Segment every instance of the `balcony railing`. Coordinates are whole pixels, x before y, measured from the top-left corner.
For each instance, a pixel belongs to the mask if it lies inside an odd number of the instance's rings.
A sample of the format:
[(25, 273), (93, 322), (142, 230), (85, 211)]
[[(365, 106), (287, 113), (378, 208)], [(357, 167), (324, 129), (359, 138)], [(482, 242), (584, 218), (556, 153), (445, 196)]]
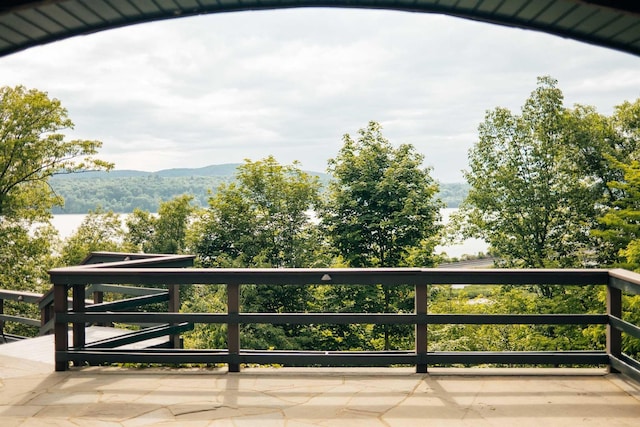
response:
[[(640, 275), (623, 270), (587, 269), (474, 269), (470, 270), (403, 268), (365, 269), (222, 269), (154, 268), (148, 265), (159, 260), (139, 260), (57, 269), (50, 272), (55, 294), (55, 350), (56, 370), (67, 370), (71, 361), (75, 365), (109, 363), (151, 363), (168, 364), (201, 363), (205, 364), (226, 363), (232, 372), (238, 372), (242, 364), (262, 364), (355, 366), (416, 365), (416, 372), (426, 372), (429, 365), (457, 364), (591, 365), (605, 365), (640, 379), (640, 363), (622, 352), (622, 333), (640, 339), (640, 328), (622, 320), (622, 294), (640, 295)], [(427, 312), (428, 286), (435, 285), (496, 285), (507, 284), (517, 286), (544, 285), (578, 286), (601, 285), (607, 288), (607, 312), (600, 314), (433, 314)], [(250, 313), (241, 311), (240, 287), (247, 285), (346, 285), (369, 286), (380, 284), (391, 286), (412, 285), (415, 290), (414, 313)], [(466, 352), (430, 351), (427, 339), (427, 327), (438, 324), (569, 325), (606, 325), (606, 350), (494, 352)], [(364, 324), (413, 325), (415, 329), (415, 348), (405, 351), (303, 351), (251, 350), (241, 348), (241, 324)], [(121, 311), (85, 306), (85, 296), (88, 286), (96, 283), (114, 285), (167, 285), (176, 292), (180, 286), (195, 285), (226, 285), (227, 313), (183, 313), (175, 306), (165, 313)], [(149, 323), (175, 326), (190, 324), (226, 324), (228, 349), (186, 349), (176, 348), (127, 350), (115, 347), (100, 348), (85, 341), (85, 324), (122, 323)], [(73, 303), (69, 310), (66, 302), (71, 290)], [(69, 342), (69, 324), (73, 330), (73, 341)]]
[[(25, 336), (9, 333), (5, 331), (5, 324), (8, 322), (15, 323), (35, 328), (40, 328), (41, 324), (41, 320), (27, 317), (23, 315), (11, 314), (5, 313), (5, 301), (12, 301), (18, 304), (24, 305), (25, 307), (30, 305), (37, 306), (43, 295), (36, 293), (20, 291), (0, 290), (0, 343), (4, 343), (18, 340), (26, 338)], [(28, 310), (19, 310), (22, 312)]]
[[(37, 330), (37, 335), (46, 335), (54, 332), (54, 287), (44, 294), (31, 292), (0, 289), (0, 344), (30, 338), (30, 336), (6, 332), (7, 323), (23, 325)], [(179, 304), (179, 296), (173, 293), (171, 289), (163, 289), (104, 285), (94, 284), (87, 288), (87, 293), (93, 293), (93, 300), (85, 300), (85, 306), (89, 311), (94, 304), (96, 309), (108, 309), (134, 307), (158, 301), (169, 301), (170, 307), (176, 311)], [(81, 262), (81, 266), (126, 261), (144, 259), (146, 264), (150, 266), (167, 267), (185, 267), (193, 265), (193, 256), (169, 256), (152, 254), (119, 253), (111, 252), (93, 252)], [(121, 295), (125, 298), (102, 305), (103, 298), (105, 291)], [(13, 310), (16, 314), (6, 313), (5, 301), (13, 302), (16, 306)], [(23, 313), (34, 312), (39, 311), (39, 319), (35, 314), (30, 317)], [(68, 299), (68, 307), (72, 307), (72, 300)], [(175, 335), (170, 338), (176, 341), (179, 336)]]

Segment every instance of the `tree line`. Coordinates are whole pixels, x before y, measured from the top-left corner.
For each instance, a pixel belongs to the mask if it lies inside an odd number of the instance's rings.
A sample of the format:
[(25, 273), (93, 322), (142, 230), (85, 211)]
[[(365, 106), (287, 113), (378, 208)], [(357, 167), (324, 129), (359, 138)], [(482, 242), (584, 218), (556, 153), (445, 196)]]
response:
[[(469, 153), (469, 167), (465, 175), (469, 190), (458, 215), (445, 230), (440, 223), (440, 185), (423, 166), (424, 156), (410, 144), (393, 144), (384, 137), (380, 123), (371, 121), (355, 135), (344, 134), (342, 149), (327, 163), (331, 181), (323, 189), (318, 177), (300, 169), (299, 164), (281, 165), (273, 156), (239, 165), (235, 179), (220, 183), (203, 206), (190, 195), (182, 195), (160, 202), (156, 215), (140, 207), (127, 216), (124, 224), (112, 210), (92, 210), (76, 233), (57, 245), (47, 221), (52, 206), (63, 203), (49, 187), (51, 175), (88, 168), (107, 169), (113, 166), (95, 159), (98, 141), (71, 141), (57, 153), (46, 144), (63, 145), (62, 135), (51, 139), (49, 127), (38, 128), (31, 119), (29, 132), (16, 132), (5, 118), (1, 130), (5, 174), (0, 179), (0, 215), (4, 237), (1, 278), (13, 288), (35, 290), (48, 287), (45, 271), (52, 266), (77, 264), (92, 250), (195, 254), (198, 267), (367, 267), (436, 266), (440, 260), (433, 250), (444, 238), (480, 237), (489, 242), (499, 267), (594, 267), (619, 266), (640, 269), (639, 188), (640, 100), (619, 104), (608, 117), (587, 106), (564, 107), (562, 93), (553, 77), (542, 77), (518, 114), (501, 107), (488, 111), (478, 130), (478, 139)], [(261, 312), (314, 311), (323, 312), (412, 312), (413, 300), (411, 287), (281, 286), (243, 286), (243, 310)], [(604, 293), (588, 287), (533, 286), (527, 289), (496, 285), (475, 296), (435, 284), (429, 288), (431, 312), (603, 312)], [(380, 325), (247, 325), (245, 348), (261, 348), (342, 350), (349, 349), (378, 350), (412, 348), (412, 327)], [(498, 350), (603, 348), (600, 326), (471, 326), (443, 325), (430, 328), (430, 342), (439, 349)], [(224, 311), (224, 289), (207, 286), (190, 286), (183, 311)], [(221, 326), (199, 326), (185, 338), (190, 347), (224, 348), (226, 336)], [(20, 97), (38, 96), (42, 103), (60, 104), (40, 92), (19, 87), (2, 89), (4, 118), (21, 109)], [(50, 165), (30, 175), (16, 175), (10, 185), (1, 182), (12, 175), (15, 159), (32, 156), (33, 164)], [(625, 299), (625, 319), (640, 321), (639, 299)], [(56, 133), (70, 125), (63, 109), (58, 111)], [(625, 349), (635, 355), (640, 349), (639, 343), (626, 338)], [(36, 222), (45, 224), (28, 233)], [(16, 98), (5, 104), (4, 97)]]
[(177, 177), (167, 177), (154, 174), (149, 174), (145, 176), (88, 178), (54, 177), (50, 183), (54, 191), (64, 199), (64, 205), (52, 207), (52, 214), (85, 214), (93, 210), (100, 208), (118, 213), (132, 213), (136, 208), (153, 212), (158, 212), (161, 201), (166, 201), (181, 195), (187, 194), (193, 196), (193, 203), (199, 206), (206, 206), (210, 192), (223, 183), (233, 180), (233, 176), (224, 177), (218, 176), (207, 177), (203, 176)]
[[(189, 195), (193, 197), (192, 203), (196, 206), (203, 207), (207, 205), (209, 197), (222, 183), (229, 183), (235, 180), (236, 166), (224, 171), (228, 174), (222, 175), (216, 170), (211, 171), (216, 175), (203, 175), (199, 169), (185, 169), (178, 175), (171, 175), (164, 173), (147, 173), (136, 171), (115, 175), (111, 173), (57, 175), (52, 177), (49, 183), (54, 192), (64, 200), (64, 204), (52, 207), (52, 214), (85, 214), (98, 208), (119, 213), (132, 213), (136, 208), (157, 213), (161, 203), (182, 195)], [(438, 195), (446, 207), (457, 208), (466, 196), (469, 188), (466, 183), (440, 183)], [(328, 174), (313, 172), (308, 173), (318, 176), (323, 190), (330, 180)]]

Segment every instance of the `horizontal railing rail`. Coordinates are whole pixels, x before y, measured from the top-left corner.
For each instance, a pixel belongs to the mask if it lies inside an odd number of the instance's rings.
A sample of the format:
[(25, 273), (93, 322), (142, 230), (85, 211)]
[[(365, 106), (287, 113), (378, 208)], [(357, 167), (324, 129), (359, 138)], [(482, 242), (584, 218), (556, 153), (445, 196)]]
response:
[(116, 318), (123, 323), (148, 323), (153, 321), (165, 323), (174, 323), (178, 321), (185, 321), (195, 323), (221, 324), (232, 323), (248, 324), (252, 323), (273, 324), (331, 324), (335, 325), (356, 324), (392, 324), (403, 325), (420, 323), (439, 324), (469, 324), (482, 325), (491, 324), (514, 325), (520, 324), (541, 325), (591, 325), (600, 324), (604, 325), (608, 323), (608, 315), (589, 314), (585, 315), (573, 314), (513, 315), (487, 314), (436, 314), (350, 313), (194, 313), (176, 313), (122, 312), (117, 313), (97, 312), (94, 306), (89, 306), (86, 312), (69, 312), (60, 314), (61, 321), (72, 322), (99, 323), (112, 320)]
[[(52, 270), (50, 276), (56, 290), (56, 342), (56, 370), (67, 370), (70, 362), (79, 365), (90, 363), (227, 363), (230, 371), (239, 371), (241, 363), (344, 366), (406, 364), (415, 365), (418, 372), (426, 372), (428, 365), (453, 364), (486, 364), (609, 365), (613, 369), (640, 378), (638, 363), (621, 352), (621, 333), (637, 336), (640, 328), (624, 320), (622, 314), (622, 293), (640, 294), (640, 275), (622, 270), (586, 269), (432, 269), (407, 268), (371, 269), (226, 269), (146, 268), (120, 265), (103, 264), (98, 268), (68, 268)], [(476, 285), (606, 285), (609, 294), (606, 314), (436, 314), (427, 312), (428, 285)], [(415, 298), (414, 313), (241, 313), (240, 288), (246, 285), (275, 285), (413, 285)], [(607, 325), (607, 350), (493, 352), (483, 351), (467, 352), (433, 351), (427, 347), (427, 326), (444, 324), (495, 325)], [(241, 348), (240, 325), (257, 323), (301, 325), (314, 324), (366, 324), (415, 325), (415, 347), (411, 350), (377, 352), (357, 351), (311, 351), (257, 350)], [(84, 307), (82, 303), (87, 286), (94, 283), (104, 283), (111, 285), (172, 285), (176, 287), (198, 284), (226, 286), (227, 308), (226, 313), (191, 313), (174, 310), (170, 313), (135, 312), (126, 311), (109, 313)], [(121, 322), (177, 324), (223, 324), (227, 326), (227, 349), (164, 349), (132, 350), (92, 348), (81, 332), (84, 323)], [(63, 303), (70, 290), (79, 303), (70, 310)], [(71, 324), (74, 331), (73, 344), (69, 343), (67, 330)]]
[(5, 313), (5, 301), (13, 301), (17, 303), (22, 304), (37, 306), (43, 294), (23, 291), (0, 290), (0, 342), (4, 343), (17, 340), (25, 339), (26, 336), (13, 333), (14, 334), (8, 333), (5, 329), (5, 323), (10, 322), (32, 327), (40, 327), (41, 323), (39, 319), (30, 318), (22, 315), (14, 314), (13, 315)]
[[(38, 335), (45, 335), (54, 331), (54, 287), (43, 294), (23, 291), (5, 290), (0, 289), (0, 339), (4, 342), (30, 338), (27, 336), (5, 333), (5, 322), (11, 322), (39, 328)], [(159, 302), (169, 302), (169, 308), (177, 311), (179, 304), (177, 289), (151, 287), (127, 286), (95, 283), (87, 288), (87, 292), (93, 293), (93, 300), (87, 299), (83, 303), (87, 310), (104, 311), (115, 311), (135, 308)], [(142, 254), (132, 253), (94, 252), (85, 258), (82, 264), (74, 268), (87, 268), (98, 269), (105, 265), (122, 268), (143, 266), (148, 267), (169, 267), (176, 268), (192, 266), (194, 257), (189, 255)], [(20, 314), (5, 314), (5, 301), (13, 301), (37, 306), (40, 315), (40, 319), (30, 318)], [(105, 293), (110, 293), (129, 297), (107, 302), (102, 301)], [(173, 334), (175, 329), (168, 328), (172, 341), (177, 344), (180, 338)], [(67, 308), (71, 310), (74, 302), (72, 298), (67, 298)]]
[(153, 326), (121, 335), (91, 342), (91, 343), (85, 345), (85, 348), (115, 348), (127, 345), (140, 343), (148, 340), (178, 333), (190, 330), (194, 327), (193, 323), (184, 322), (176, 325), (161, 325)]
[[(5, 333), (5, 322), (11, 322), (38, 328), (38, 335), (45, 335), (54, 330), (53, 309), (49, 317), (45, 315), (46, 310), (53, 307), (53, 291), (42, 294), (28, 292), (5, 290), (0, 290), (0, 336), (3, 342), (7, 342), (30, 338), (28, 336)], [(160, 302), (166, 302), (172, 300), (168, 289), (136, 287), (115, 285), (93, 285), (88, 289), (95, 292), (108, 292), (130, 297), (107, 302), (96, 303), (94, 294), (94, 300), (85, 300), (85, 308), (89, 311), (122, 311)], [(39, 318), (32, 318), (21, 315), (5, 313), (5, 301), (12, 301), (37, 306), (41, 314)], [(68, 298), (67, 303), (69, 308), (72, 308), (73, 300)], [(102, 295), (98, 298), (102, 301)]]
[(82, 268), (74, 267), (55, 269), (49, 273), (53, 284), (76, 285), (84, 285), (92, 283), (127, 284), (140, 284), (151, 285), (155, 283), (184, 285), (191, 284), (257, 284), (261, 285), (280, 284), (294, 285), (329, 284), (371, 285), (375, 284), (396, 285), (457, 284), (474, 284), (553, 285), (604, 285), (608, 283), (609, 274), (607, 269), (468, 269), (370, 268), (336, 269), (263, 269), (224, 269), (144, 268), (115, 268), (109, 264), (104, 264), (97, 268)]
[(626, 374), (640, 380), (640, 362), (630, 356), (622, 352), (622, 345), (623, 333), (635, 339), (640, 340), (640, 327), (624, 320), (623, 319), (623, 294), (635, 296), (640, 295), (640, 274), (621, 269), (614, 269), (609, 271), (609, 279), (607, 291), (607, 313), (609, 317), (609, 321), (607, 327), (607, 351), (609, 358), (609, 363), (612, 369)]
[(30, 292), (22, 291), (0, 290), (0, 300), (9, 300), (22, 302), (32, 304), (37, 304), (42, 296), (42, 294)]

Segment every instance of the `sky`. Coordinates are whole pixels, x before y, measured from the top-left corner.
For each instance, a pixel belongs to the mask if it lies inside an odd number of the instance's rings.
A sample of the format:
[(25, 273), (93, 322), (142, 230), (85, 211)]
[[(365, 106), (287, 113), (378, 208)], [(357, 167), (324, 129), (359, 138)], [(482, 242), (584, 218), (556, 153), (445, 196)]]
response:
[(503, 106), (517, 113), (534, 88), (537, 76), (550, 75), (558, 80), (568, 108), (576, 104), (595, 106), (600, 113), (612, 114), (615, 105), (640, 98), (640, 57), (542, 33), (475, 22), (442, 15), (391, 11), (307, 8), (214, 14), (136, 25), (73, 38), (29, 49), (0, 59), (0, 85), (19, 85), (39, 89), (60, 100), (76, 127), (66, 132), (68, 137), (103, 141), (99, 157), (115, 163), (115, 168), (148, 171), (260, 160), (272, 154), (282, 165), (298, 161), (304, 170), (326, 172), (327, 160), (338, 155), (344, 133), (354, 136), (372, 120), (382, 123), (384, 136), (393, 144), (410, 143), (424, 158), (424, 166), (432, 168), (431, 175), (441, 182), (462, 182), (468, 151), (477, 140), (477, 128), (488, 110)]

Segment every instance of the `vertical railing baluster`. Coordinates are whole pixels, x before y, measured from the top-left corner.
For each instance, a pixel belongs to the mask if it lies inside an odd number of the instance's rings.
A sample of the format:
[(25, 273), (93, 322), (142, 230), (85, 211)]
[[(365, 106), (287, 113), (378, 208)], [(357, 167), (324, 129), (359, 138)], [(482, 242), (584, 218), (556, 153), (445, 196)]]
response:
[(55, 371), (64, 371), (68, 370), (69, 366), (65, 356), (68, 351), (68, 323), (60, 320), (59, 314), (65, 314), (68, 310), (68, 289), (66, 285), (54, 285), (54, 306), (55, 320), (54, 324), (55, 352)]
[[(239, 355), (240, 351), (240, 330), (239, 325), (236, 321), (227, 323), (227, 330), (228, 352), (231, 357)], [(230, 315), (239, 314), (240, 310), (240, 293), (239, 291), (240, 285), (236, 283), (227, 284), (228, 314)], [(240, 372), (240, 364), (235, 362), (227, 364), (229, 372)]]
[[(102, 291), (94, 291), (92, 292), (93, 298), (93, 304), (102, 304), (104, 301), (104, 292)], [(98, 326), (109, 327), (114, 325), (106, 322), (100, 322), (96, 324)]]
[[(0, 319), (0, 332), (4, 341), (5, 343), (6, 341), (4, 327), (5, 323), (3, 319)], [(0, 315), (3, 315), (4, 313), (4, 299), (0, 299)]]
[(104, 302), (104, 292), (102, 291), (93, 291), (93, 303), (96, 304), (100, 304)]
[[(72, 285), (72, 308), (75, 313), (85, 313), (85, 297), (86, 299), (85, 285)], [(85, 331), (85, 323), (83, 322), (73, 321), (73, 347), (77, 349), (81, 349), (85, 347), (86, 342)], [(82, 366), (82, 362), (78, 361), (73, 364), (76, 366)]]
[[(180, 308), (180, 298), (179, 285), (175, 284), (169, 286), (168, 293), (169, 297), (168, 306), (168, 312), (173, 313), (178, 313)], [(169, 343), (170, 347), (176, 349), (181, 348), (180, 338), (180, 334), (171, 334), (169, 337)], [(173, 322), (172, 326), (176, 324)]]
[[(619, 358), (622, 353), (622, 334), (620, 330), (616, 328), (609, 322), (606, 327), (606, 345), (607, 355)], [(607, 287), (607, 315), (616, 317), (622, 319), (622, 291), (609, 285)], [(618, 371), (609, 366), (609, 371), (613, 373)]]
[[(426, 317), (424, 322), (416, 321), (415, 330), (415, 347), (416, 357), (419, 359), (425, 357), (426, 359), (427, 349), (427, 330)], [(415, 286), (415, 313), (418, 318), (422, 315), (426, 316), (427, 312), (427, 284), (419, 284)], [(427, 363), (416, 363), (416, 373), (427, 373)]]
[(39, 303), (40, 309), (41, 322), (41, 326), (40, 335), (46, 335), (54, 333), (54, 325), (48, 323), (55, 320), (55, 309), (54, 302), (55, 290), (55, 286), (50, 289), (50, 291), (44, 294)]

